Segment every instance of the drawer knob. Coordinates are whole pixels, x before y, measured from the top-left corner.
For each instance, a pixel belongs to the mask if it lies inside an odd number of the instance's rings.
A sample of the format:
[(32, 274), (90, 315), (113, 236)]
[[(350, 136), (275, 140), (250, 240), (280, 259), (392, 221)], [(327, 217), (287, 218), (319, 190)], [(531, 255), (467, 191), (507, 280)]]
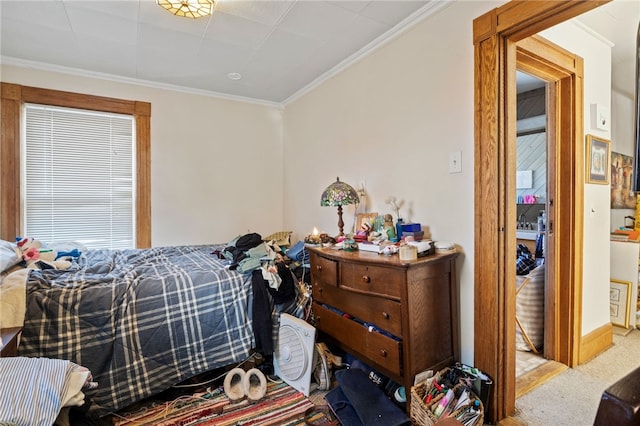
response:
[(321, 271), (322, 270), (322, 266), (321, 265), (317, 265), (316, 267), (317, 271)]
[(362, 281), (365, 283), (370, 283), (371, 280), (369, 276), (365, 275), (362, 276)]
[(387, 312), (382, 312), (382, 314), (383, 318), (388, 320), (390, 316)]
[(380, 351), (380, 355), (384, 358), (388, 357), (387, 356), (387, 351), (383, 349), (381, 350)]

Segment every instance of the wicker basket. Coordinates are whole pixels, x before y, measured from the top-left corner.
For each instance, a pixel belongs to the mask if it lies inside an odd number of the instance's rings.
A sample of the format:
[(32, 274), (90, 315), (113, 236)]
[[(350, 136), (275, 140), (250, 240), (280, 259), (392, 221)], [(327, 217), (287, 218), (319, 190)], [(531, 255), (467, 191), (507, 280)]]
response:
[[(432, 385), (433, 379), (414, 386), (411, 389), (410, 417), (413, 426), (433, 426), (438, 420), (434, 412), (439, 402), (445, 395), (440, 392), (428, 405), (424, 401), (426, 396)], [(478, 412), (481, 414), (471, 426), (482, 425), (484, 422), (484, 409), (481, 400), (477, 397), (473, 391), (469, 389), (472, 396), (471, 402), (478, 400), (479, 406)], [(458, 384), (453, 389), (457, 396), (463, 388), (468, 388), (462, 384)], [(453, 412), (448, 417), (456, 417), (463, 412), (465, 408), (461, 408)], [(439, 375), (436, 375), (435, 379), (438, 380)]]

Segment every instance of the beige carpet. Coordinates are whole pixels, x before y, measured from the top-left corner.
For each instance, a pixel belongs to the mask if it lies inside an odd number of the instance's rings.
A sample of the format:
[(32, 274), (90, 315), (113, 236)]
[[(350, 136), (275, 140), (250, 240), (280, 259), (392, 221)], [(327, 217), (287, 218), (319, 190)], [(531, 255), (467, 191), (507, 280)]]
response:
[(609, 386), (629, 372), (640, 366), (640, 330), (636, 329), (625, 336), (614, 334), (613, 339), (614, 345), (589, 363), (568, 369), (520, 398), (516, 402), (516, 413), (513, 418), (529, 426), (582, 426), (592, 425), (595, 418), (602, 392)]

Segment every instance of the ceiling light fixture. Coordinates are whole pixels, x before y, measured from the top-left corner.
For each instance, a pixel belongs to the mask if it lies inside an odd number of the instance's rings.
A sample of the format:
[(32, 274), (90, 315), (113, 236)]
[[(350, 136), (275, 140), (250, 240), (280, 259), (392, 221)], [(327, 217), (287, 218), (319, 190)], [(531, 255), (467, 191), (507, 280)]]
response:
[(240, 73), (234, 72), (232, 72), (227, 74), (227, 78), (228, 78), (231, 80), (239, 80), (243, 77), (242, 76)]
[(176, 16), (186, 17), (195, 19), (196, 18), (203, 17), (211, 15), (213, 8), (214, 0), (156, 0), (157, 4)]

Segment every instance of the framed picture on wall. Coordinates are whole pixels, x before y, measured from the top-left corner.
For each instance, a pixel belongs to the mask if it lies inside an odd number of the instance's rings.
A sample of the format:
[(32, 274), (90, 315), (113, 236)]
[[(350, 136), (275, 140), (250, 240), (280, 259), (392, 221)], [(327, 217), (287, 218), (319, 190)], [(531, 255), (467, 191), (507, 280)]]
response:
[(633, 189), (633, 183), (635, 178), (634, 173), (634, 159), (630, 156), (615, 152), (611, 152), (611, 173), (610, 177), (611, 187), (611, 209), (636, 209), (636, 195)]
[(629, 316), (631, 297), (631, 282), (613, 279), (610, 279), (610, 316), (612, 324), (622, 327), (627, 328), (629, 327)]
[(587, 135), (586, 140), (586, 154), (587, 158), (586, 171), (586, 182), (596, 184), (609, 184), (609, 177), (611, 165), (610, 156), (610, 141), (593, 135)]

